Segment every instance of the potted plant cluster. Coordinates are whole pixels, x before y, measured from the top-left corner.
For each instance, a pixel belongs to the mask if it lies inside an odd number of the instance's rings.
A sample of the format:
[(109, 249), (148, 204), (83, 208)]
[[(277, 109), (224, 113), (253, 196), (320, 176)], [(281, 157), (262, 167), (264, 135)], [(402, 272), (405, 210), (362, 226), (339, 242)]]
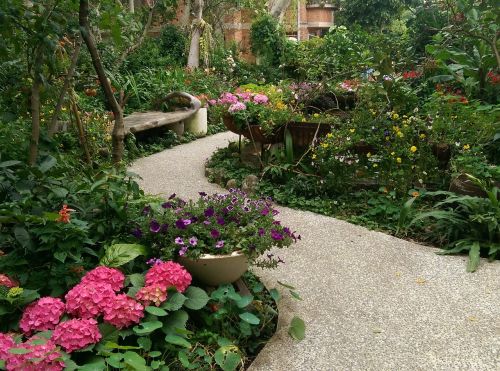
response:
[(201, 192), (198, 200), (186, 202), (174, 195), (162, 204), (151, 205), (144, 209), (144, 222), (132, 232), (140, 242), (151, 247), (155, 255), (160, 256), (164, 259), (176, 259), (189, 270), (192, 275), (204, 284), (213, 286), (236, 281), (247, 269), (249, 264), (272, 268), (277, 266), (282, 260), (269, 253), (264, 259), (264, 254), (274, 247), (281, 248), (289, 246), (301, 237), (275, 219), (278, 214), (270, 199), (251, 199), (241, 190), (231, 189), (228, 194), (217, 194), (211, 195)]

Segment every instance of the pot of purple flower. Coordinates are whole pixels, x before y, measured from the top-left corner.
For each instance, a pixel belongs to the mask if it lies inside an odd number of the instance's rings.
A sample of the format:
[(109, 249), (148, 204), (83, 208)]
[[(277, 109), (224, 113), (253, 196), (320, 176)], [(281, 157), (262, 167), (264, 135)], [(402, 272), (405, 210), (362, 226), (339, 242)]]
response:
[(172, 194), (167, 201), (160, 204), (151, 204), (143, 210), (143, 223), (134, 229), (133, 234), (143, 244), (149, 245), (156, 256), (160, 256), (164, 259), (176, 259), (200, 282), (210, 285), (234, 282), (246, 271), (249, 265), (256, 265), (260, 267), (275, 268), (283, 260), (272, 254), (263, 254), (274, 248), (288, 247), (301, 237), (282, 224), (276, 218), (279, 213), (274, 207), (270, 199), (252, 199), (240, 190), (232, 189), (226, 194), (217, 194), (211, 195), (201, 192), (198, 200), (185, 201)]

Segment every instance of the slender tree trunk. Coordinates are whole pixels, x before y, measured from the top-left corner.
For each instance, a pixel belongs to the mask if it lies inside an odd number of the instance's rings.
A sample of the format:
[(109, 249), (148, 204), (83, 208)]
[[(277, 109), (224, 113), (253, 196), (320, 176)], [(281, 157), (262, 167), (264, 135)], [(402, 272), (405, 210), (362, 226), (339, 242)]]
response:
[(105, 96), (114, 115), (115, 122), (112, 133), (112, 154), (113, 162), (116, 164), (120, 163), (123, 157), (124, 147), (124, 138), (125, 134), (123, 118), (123, 112), (114, 96), (110, 82), (108, 80), (98, 52), (89, 26), (88, 15), (89, 11), (88, 6), (88, 0), (80, 0), (79, 17), (80, 30), (91, 56), (92, 62), (96, 71), (102, 88), (103, 88)]
[(61, 89), (55, 109), (49, 127), (48, 132), (48, 136), (51, 137), (55, 134), (57, 127), (57, 122), (59, 118), (62, 107), (64, 103), (64, 98), (69, 88), (76, 66), (81, 48), (81, 38), (77, 35), (75, 42), (75, 47), (72, 54), (71, 59), (71, 63), (67, 71), (66, 75), (65, 80)]
[(91, 162), (91, 158), (87, 143), (85, 136), (85, 134), (81, 120), (80, 114), (75, 100), (74, 92), (72, 91), (70, 95), (70, 99), (71, 109), (75, 117), (76, 126), (77, 126), (80, 144), (84, 153), (86, 161), (89, 165)]
[(287, 9), (290, 6), (291, 0), (276, 0), (271, 4), (270, 5), (270, 14), (281, 22)]
[(38, 73), (35, 73), (32, 86), (31, 93), (31, 103), (32, 129), (31, 136), (28, 161), (29, 165), (34, 166), (36, 162), (38, 154), (38, 149), (40, 133), (40, 91), (41, 83), (40, 78)]
[(204, 3), (203, 0), (195, 0), (194, 6), (196, 12), (196, 16), (192, 23), (192, 31), (189, 52), (188, 58), (187, 67), (191, 69), (195, 69), (199, 67), (200, 51), (200, 42), (202, 31), (201, 25), (202, 23), (202, 16)]
[(129, 0), (129, 9), (130, 13), (134, 13), (135, 11), (135, 4), (134, 0)]

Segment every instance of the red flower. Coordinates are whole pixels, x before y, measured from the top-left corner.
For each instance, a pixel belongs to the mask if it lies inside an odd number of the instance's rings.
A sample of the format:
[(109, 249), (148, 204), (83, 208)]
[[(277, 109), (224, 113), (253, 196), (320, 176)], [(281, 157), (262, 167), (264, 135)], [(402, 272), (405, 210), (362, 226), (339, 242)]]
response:
[(68, 223), (70, 222), (70, 213), (76, 210), (72, 209), (70, 209), (65, 203), (62, 208), (59, 212), (59, 218), (55, 221), (59, 222)]
[(411, 71), (407, 71), (403, 73), (403, 79), (413, 79), (417, 78), (421, 76), (421, 73), (413, 70)]
[(495, 85), (500, 83), (500, 74), (498, 74), (492, 71), (489, 71), (487, 75), (488, 80), (489, 80), (492, 85)]

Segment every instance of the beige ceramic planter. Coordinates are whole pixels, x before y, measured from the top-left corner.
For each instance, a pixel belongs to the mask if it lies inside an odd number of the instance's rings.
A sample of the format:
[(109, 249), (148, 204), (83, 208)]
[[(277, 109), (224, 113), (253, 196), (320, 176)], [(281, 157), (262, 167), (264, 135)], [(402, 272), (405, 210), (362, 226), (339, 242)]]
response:
[(234, 252), (229, 255), (217, 255), (203, 254), (197, 261), (189, 258), (183, 257), (178, 258), (179, 263), (185, 267), (191, 274), (195, 278), (206, 285), (213, 286), (217, 286), (222, 284), (226, 284), (234, 282), (240, 278), (248, 269), (248, 261), (246, 256), (239, 252)]

